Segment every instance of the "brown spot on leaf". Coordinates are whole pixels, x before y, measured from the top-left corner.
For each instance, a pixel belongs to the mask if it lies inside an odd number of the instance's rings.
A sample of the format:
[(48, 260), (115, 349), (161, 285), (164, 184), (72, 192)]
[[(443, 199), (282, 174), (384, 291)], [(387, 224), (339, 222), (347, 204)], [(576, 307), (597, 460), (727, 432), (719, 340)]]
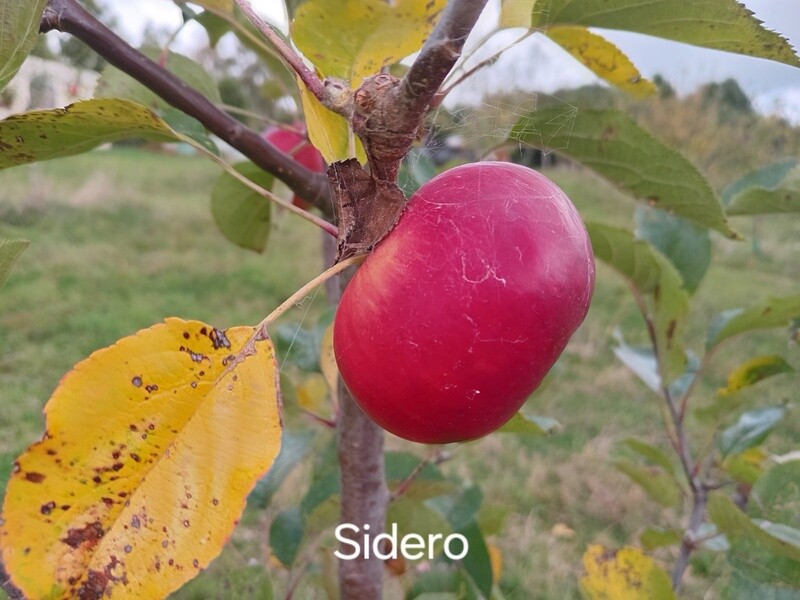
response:
[(229, 349), (231, 346), (230, 342), (226, 336), (225, 331), (214, 328), (210, 331), (209, 337), (215, 350), (217, 350), (223, 347)]
[(36, 472), (27, 472), (24, 476), (27, 481), (34, 483), (41, 483), (45, 480), (46, 476), (43, 474)]
[(49, 515), (55, 509), (56, 505), (56, 503), (52, 501), (48, 502), (49, 503), (43, 504), (40, 508), (40, 510), (41, 514), (45, 515)]
[(131, 525), (134, 529), (138, 529), (141, 527), (141, 523), (139, 518), (138, 515), (133, 515), (131, 519)]
[(66, 537), (59, 540), (74, 549), (76, 549), (85, 543), (88, 550), (96, 546), (105, 534), (105, 532), (99, 522), (92, 522), (82, 528), (72, 528), (68, 530)]
[(104, 595), (110, 579), (106, 573), (93, 570), (89, 570), (87, 578), (78, 590), (77, 595), (80, 600), (101, 600)]
[(136, 387), (141, 387), (143, 382), (142, 381), (142, 377), (137, 375), (132, 378), (132, 384)]

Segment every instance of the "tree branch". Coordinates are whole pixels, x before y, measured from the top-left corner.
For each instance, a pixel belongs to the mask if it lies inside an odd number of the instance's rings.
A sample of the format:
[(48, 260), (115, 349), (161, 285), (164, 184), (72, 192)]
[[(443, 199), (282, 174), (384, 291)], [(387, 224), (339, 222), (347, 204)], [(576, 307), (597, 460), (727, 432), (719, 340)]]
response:
[(305, 200), (326, 212), (330, 213), (331, 199), (327, 179), (324, 175), (310, 171), (263, 139), (258, 133), (248, 128), (216, 106), (202, 94), (132, 47), (98, 20), (75, 0), (50, 0), (43, 14), (40, 31), (44, 33), (53, 30), (69, 33), (82, 41), (110, 63), (143, 84), (172, 106), (197, 119), (210, 131), (238, 150), (257, 165), (285, 182), (291, 189)]
[(435, 28), (423, 47), (419, 55), (401, 82), (402, 98), (409, 113), (425, 113), (440, 86), (461, 55), (465, 42), (488, 0), (450, 0)]
[(378, 181), (395, 183), (402, 160), (418, 136), (423, 120), (439, 88), (461, 55), (466, 40), (488, 0), (450, 0), (433, 31), (404, 78), (400, 80), (386, 73), (381, 73), (366, 79), (352, 97), (352, 128), (362, 141), (366, 151), (372, 176)]

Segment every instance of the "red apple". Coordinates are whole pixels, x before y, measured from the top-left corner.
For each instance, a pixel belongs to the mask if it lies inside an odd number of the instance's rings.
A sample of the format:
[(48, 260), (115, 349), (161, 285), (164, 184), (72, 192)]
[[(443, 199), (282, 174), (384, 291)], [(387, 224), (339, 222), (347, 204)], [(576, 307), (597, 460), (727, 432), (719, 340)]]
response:
[[(269, 142), (284, 153), (292, 156), (302, 165), (314, 172), (325, 172), (325, 162), (321, 154), (308, 140), (304, 126), (300, 123), (294, 123), (291, 128), (272, 126), (264, 131), (263, 137)], [(305, 210), (309, 209), (310, 205), (295, 194), (292, 199), (293, 204)]]
[(586, 315), (594, 287), (594, 259), (588, 235), (573, 204), (553, 182), (534, 170), (509, 163), (483, 162), (452, 168), (428, 182), (413, 195), (397, 225), (360, 267), (344, 293), (334, 321), (334, 353), (342, 378), (363, 410), (383, 428), (403, 438), (423, 443), (445, 443), (478, 438), (500, 427), (515, 414), (551, 368)]

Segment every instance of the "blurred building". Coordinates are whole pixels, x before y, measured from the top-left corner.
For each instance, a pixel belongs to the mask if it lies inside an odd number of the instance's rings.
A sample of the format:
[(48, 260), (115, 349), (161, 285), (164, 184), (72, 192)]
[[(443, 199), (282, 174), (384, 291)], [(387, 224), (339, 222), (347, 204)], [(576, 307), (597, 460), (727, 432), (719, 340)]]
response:
[(62, 107), (81, 99), (91, 98), (99, 75), (96, 71), (77, 69), (55, 61), (43, 59), (35, 56), (29, 56), (23, 64), (20, 70), (6, 88), (0, 92), (0, 119), (12, 114), (42, 108)]

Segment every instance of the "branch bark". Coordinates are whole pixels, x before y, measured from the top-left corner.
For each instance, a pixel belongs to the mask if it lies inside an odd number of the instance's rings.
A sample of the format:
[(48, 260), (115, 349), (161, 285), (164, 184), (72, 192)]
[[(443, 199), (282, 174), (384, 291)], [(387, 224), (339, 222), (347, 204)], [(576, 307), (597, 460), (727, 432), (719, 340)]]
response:
[(71, 34), (85, 43), (110, 63), (143, 84), (172, 106), (197, 119), (210, 131), (231, 145), (260, 167), (282, 180), (296, 193), (310, 203), (326, 212), (330, 212), (331, 198), (326, 176), (307, 169), (263, 139), (260, 134), (248, 128), (212, 103), (202, 94), (132, 47), (92, 15), (75, 0), (50, 0), (43, 15), (40, 31), (44, 33), (55, 30)]
[(426, 114), (438, 90), (461, 55), (465, 42), (488, 0), (450, 0), (430, 36), (404, 78), (400, 80), (388, 74), (383, 73), (367, 78), (353, 96), (353, 115), (351, 121), (353, 129), (363, 142), (367, 154), (372, 175), (379, 181), (395, 183), (402, 160), (416, 139)]
[(442, 83), (460, 57), (465, 43), (488, 0), (451, 0), (448, 4), (434, 29), (414, 63), (401, 82), (402, 99), (409, 113), (420, 113), (426, 111)]

